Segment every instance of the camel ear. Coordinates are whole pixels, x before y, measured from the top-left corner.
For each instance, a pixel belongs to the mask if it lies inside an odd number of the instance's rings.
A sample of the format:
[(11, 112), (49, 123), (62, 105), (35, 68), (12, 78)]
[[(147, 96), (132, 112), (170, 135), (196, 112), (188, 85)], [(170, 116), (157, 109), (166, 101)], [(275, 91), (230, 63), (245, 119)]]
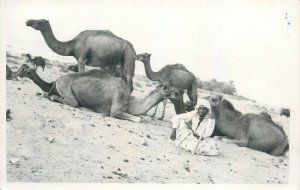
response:
[(152, 54), (148, 54), (148, 55), (150, 58)]

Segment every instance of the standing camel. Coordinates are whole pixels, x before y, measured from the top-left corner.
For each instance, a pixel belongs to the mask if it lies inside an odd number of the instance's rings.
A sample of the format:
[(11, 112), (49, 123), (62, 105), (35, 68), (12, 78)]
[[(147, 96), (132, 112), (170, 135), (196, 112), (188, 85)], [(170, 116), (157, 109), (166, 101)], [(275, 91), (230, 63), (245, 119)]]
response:
[(128, 120), (136, 122), (140, 122), (141, 118), (136, 116), (147, 113), (150, 109), (164, 99), (165, 96), (169, 96), (171, 94), (171, 90), (167, 86), (161, 85), (152, 91), (148, 96), (143, 99), (138, 99), (131, 95), (130, 91), (125, 81), (120, 78), (111, 76), (104, 71), (98, 69), (90, 70), (84, 73), (70, 73), (59, 78), (55, 81), (50, 83), (43, 81), (38, 75), (34, 69), (28, 68), (21, 73), (19, 77), (28, 77), (42, 89), (43, 91), (48, 93), (50, 100), (55, 101), (75, 107), (86, 107), (98, 112), (109, 112), (111, 117)]
[(227, 142), (236, 144), (242, 147), (247, 147), (256, 150), (268, 153), (276, 156), (284, 154), (289, 149), (288, 138), (282, 127), (278, 125), (272, 120), (271, 116), (266, 113), (256, 114), (243, 114), (234, 108), (234, 107), (228, 100), (224, 99), (219, 95), (211, 95), (213, 96), (204, 97), (209, 100), (212, 110), (212, 111), (216, 118), (216, 123), (215, 130), (213, 135), (228, 136)]
[(44, 70), (46, 63), (44, 58), (40, 56), (35, 56), (37, 57), (32, 58), (30, 54), (25, 54), (25, 55), (32, 64), (34, 69), (37, 69), (38, 66), (41, 66), (43, 71), (44, 71)]
[[(163, 84), (166, 84), (178, 90), (175, 92), (177, 96), (173, 96), (168, 99), (173, 103), (175, 108), (176, 114), (180, 114), (193, 109), (197, 102), (197, 82), (196, 78), (193, 73), (187, 70), (184, 65), (180, 64), (167, 65), (165, 66), (157, 72), (153, 72), (150, 64), (150, 60), (151, 54), (145, 53), (137, 55), (137, 60), (138, 60), (144, 63), (145, 71), (148, 78), (153, 81), (157, 81)], [(187, 89), (187, 93), (190, 100), (185, 106), (183, 101), (183, 97), (184, 89)], [(162, 116), (158, 119), (163, 119), (165, 107), (166, 107), (167, 99), (165, 99), (163, 103), (163, 111)], [(153, 115), (155, 115), (156, 109)]]
[(132, 78), (134, 74), (136, 53), (135, 52), (133, 45), (129, 42), (115, 35), (111, 32), (107, 30), (87, 30), (80, 33), (74, 38), (72, 40), (64, 42), (58, 41), (55, 37), (52, 31), (50, 24), (48, 20), (40, 19), (42, 20), (27, 20), (26, 25), (31, 27), (41, 32), (47, 45), (55, 52), (60, 55), (67, 56), (71, 56), (75, 57), (78, 63), (80, 73), (85, 72), (85, 65), (105, 68), (106, 67), (111, 68), (111, 70), (115, 70), (116, 64), (121, 64), (121, 76), (125, 83), (126, 81), (131, 93), (133, 89)]

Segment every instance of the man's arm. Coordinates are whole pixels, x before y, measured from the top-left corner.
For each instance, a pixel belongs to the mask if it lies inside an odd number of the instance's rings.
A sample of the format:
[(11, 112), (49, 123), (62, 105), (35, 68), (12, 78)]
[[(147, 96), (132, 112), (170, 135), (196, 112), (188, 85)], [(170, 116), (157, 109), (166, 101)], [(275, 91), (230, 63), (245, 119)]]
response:
[(185, 113), (177, 115), (176, 115), (171, 119), (172, 125), (172, 131), (170, 136), (171, 140), (175, 140), (176, 138), (176, 130), (178, 127), (180, 123), (180, 121), (187, 122), (191, 121), (195, 113), (194, 112), (194, 111)]

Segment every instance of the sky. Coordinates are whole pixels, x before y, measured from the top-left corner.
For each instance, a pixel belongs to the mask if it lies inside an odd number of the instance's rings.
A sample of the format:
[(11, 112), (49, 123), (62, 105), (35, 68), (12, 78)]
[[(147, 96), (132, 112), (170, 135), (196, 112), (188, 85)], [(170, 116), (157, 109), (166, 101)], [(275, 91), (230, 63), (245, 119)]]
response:
[[(299, 1), (295, 0), (229, 0), (225, 1), (215, 0), (166, 0), (162, 1), (156, 0), (104, 0), (100, 1), (92, 0), (78, 0), (74, 1), (64, 0), (0, 0), (1, 6), (1, 35), (6, 35), (2, 38), (1, 45), (21, 48), (25, 51), (50, 58), (64, 59), (74, 63), (77, 61), (72, 57), (64, 57), (56, 54), (50, 50), (39, 32), (25, 25), (27, 19), (48, 19), (56, 38), (61, 41), (66, 41), (70, 40), (83, 30), (109, 30), (132, 43), (137, 53), (151, 52), (151, 64), (154, 72), (168, 64), (182, 63), (200, 79), (205, 80), (216, 79), (224, 82), (230, 80), (234, 81), (238, 94), (272, 106), (291, 107), (299, 105), (299, 70)], [(135, 73), (145, 75), (143, 64), (137, 61)]]

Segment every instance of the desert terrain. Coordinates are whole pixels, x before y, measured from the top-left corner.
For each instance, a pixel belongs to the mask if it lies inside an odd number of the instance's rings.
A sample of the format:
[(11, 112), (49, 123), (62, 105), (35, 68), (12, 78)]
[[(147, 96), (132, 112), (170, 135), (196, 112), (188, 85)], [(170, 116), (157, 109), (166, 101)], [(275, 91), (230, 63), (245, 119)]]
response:
[[(165, 117), (162, 121), (149, 116), (153, 110), (142, 116), (142, 123), (137, 123), (111, 118), (95, 112), (86, 108), (75, 108), (50, 101), (42, 96), (42, 90), (29, 79), (19, 78), (19, 80), (6, 80), (6, 106), (11, 112), (12, 119), (6, 122), (6, 151), (7, 182), (32, 182), (41, 183), (52, 182), (63, 183), (183, 183), (206, 184), (287, 184), (289, 179), (289, 151), (286, 155), (277, 157), (253, 150), (216, 140), (220, 150), (220, 156), (213, 157), (194, 155), (179, 149), (175, 145), (170, 139), (171, 127), (170, 119), (175, 113), (173, 105), (168, 103)], [(264, 111), (270, 114), (275, 122), (281, 125), (289, 136), (289, 119), (279, 115), (280, 108), (263, 105), (243, 97), (223, 95), (227, 99), (232, 102), (236, 109), (244, 113), (258, 113)], [(45, 81), (50, 82), (72, 71), (66, 71), (69, 64), (61, 61), (47, 59), (47, 64), (44, 73), (40, 67), (37, 72)], [(133, 95), (142, 98), (146, 96), (157, 84), (142, 76), (137, 74), (134, 78), (134, 88)], [(9, 51), (7, 55), (7, 65), (15, 72), (24, 62), (31, 66), (21, 54)], [(198, 89), (198, 98), (214, 93), (208, 91)], [(159, 105), (158, 114), (160, 114), (162, 105)]]

